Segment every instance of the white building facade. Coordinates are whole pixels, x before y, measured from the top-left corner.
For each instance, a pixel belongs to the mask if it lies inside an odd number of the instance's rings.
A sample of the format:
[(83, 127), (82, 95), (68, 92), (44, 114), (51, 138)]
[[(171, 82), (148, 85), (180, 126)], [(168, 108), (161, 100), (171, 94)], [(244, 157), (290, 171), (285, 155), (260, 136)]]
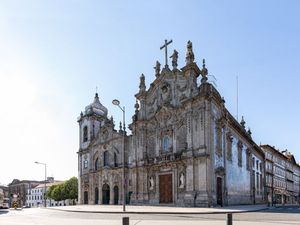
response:
[[(32, 189), (28, 189), (26, 200), (26, 206), (29, 207), (43, 207), (44, 205), (45, 188), (45, 184), (41, 184)], [(46, 205), (47, 207), (54, 206), (62, 206), (70, 204), (67, 202), (69, 201), (56, 201), (52, 199), (48, 199), (47, 197), (46, 201)], [(64, 182), (54, 182), (52, 183), (46, 183), (46, 193), (52, 185), (57, 185), (62, 183)]]

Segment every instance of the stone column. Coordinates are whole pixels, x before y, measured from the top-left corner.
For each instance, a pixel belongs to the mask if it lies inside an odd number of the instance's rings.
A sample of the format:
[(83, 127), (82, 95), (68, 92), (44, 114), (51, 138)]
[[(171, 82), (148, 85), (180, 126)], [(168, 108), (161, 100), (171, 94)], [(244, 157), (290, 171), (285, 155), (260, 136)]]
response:
[(113, 188), (114, 188), (112, 181), (110, 184), (110, 199), (109, 204), (112, 205), (114, 204), (114, 192)]

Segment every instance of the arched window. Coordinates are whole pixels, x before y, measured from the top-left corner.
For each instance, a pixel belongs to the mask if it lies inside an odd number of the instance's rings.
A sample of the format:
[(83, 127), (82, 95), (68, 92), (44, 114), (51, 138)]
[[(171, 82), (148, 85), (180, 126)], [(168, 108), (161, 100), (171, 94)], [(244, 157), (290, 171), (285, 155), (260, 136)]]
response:
[(84, 126), (83, 131), (83, 142), (87, 142), (88, 140), (88, 127), (86, 126)]
[(169, 148), (169, 137), (168, 136), (164, 136), (163, 141), (163, 152), (168, 152)]
[(109, 164), (109, 158), (108, 151), (105, 151), (103, 154), (103, 164), (104, 166), (108, 166)]
[(117, 167), (117, 155), (114, 151), (114, 167)]
[(94, 164), (95, 171), (97, 171), (99, 168), (99, 161), (97, 157)]
[(84, 169), (87, 169), (88, 167), (88, 160), (85, 159), (84, 162)]

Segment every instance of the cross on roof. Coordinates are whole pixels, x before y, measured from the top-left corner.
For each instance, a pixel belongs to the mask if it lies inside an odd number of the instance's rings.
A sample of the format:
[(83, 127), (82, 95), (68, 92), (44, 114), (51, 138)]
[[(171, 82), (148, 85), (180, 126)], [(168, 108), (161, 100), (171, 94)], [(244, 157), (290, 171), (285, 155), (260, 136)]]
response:
[(167, 46), (172, 43), (172, 40), (169, 41), (165, 40), (165, 44), (164, 45), (160, 47), (160, 51), (161, 50), (164, 48), (165, 48), (165, 67), (168, 68), (168, 61), (167, 50)]

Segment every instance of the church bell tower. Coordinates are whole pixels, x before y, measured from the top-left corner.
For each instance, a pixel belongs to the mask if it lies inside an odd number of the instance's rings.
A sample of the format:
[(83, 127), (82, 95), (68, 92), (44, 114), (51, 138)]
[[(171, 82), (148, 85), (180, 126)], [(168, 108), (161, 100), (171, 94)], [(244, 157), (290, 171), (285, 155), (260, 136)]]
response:
[(84, 112), (81, 112), (79, 117), (78, 118), (80, 137), (79, 144), (80, 142), (80, 149), (86, 149), (89, 145), (92, 140), (93, 140), (103, 124), (105, 119), (107, 118), (107, 108), (103, 106), (100, 102), (99, 98), (98, 93), (95, 93), (94, 101), (90, 104), (86, 106)]

